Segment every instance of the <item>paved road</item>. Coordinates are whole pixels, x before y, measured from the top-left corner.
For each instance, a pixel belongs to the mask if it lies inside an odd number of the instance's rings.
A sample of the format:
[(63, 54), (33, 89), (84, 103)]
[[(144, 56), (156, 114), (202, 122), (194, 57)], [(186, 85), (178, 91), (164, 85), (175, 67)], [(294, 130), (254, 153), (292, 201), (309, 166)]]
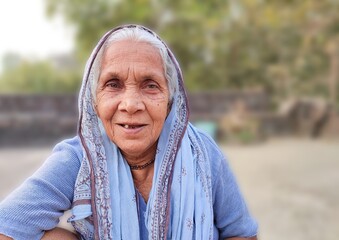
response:
[(334, 240), (339, 238), (339, 141), (318, 141), (290, 139), (275, 141), (260, 145), (247, 147), (224, 147), (230, 158), (231, 164), (236, 174), (252, 212), (258, 219), (260, 226), (260, 239), (267, 240), (301, 240), (305, 239), (312, 240)]
[[(296, 139), (282, 139), (249, 146), (223, 146), (223, 150), (227, 153), (231, 165), (236, 175), (242, 190), (252, 213), (258, 220), (260, 227), (260, 240), (301, 240), (305, 239), (312, 240), (337, 240), (339, 235), (339, 141)], [(40, 148), (0, 149), (0, 199), (4, 198), (13, 188), (17, 186), (28, 176), (33, 173), (50, 153), (51, 147)]]

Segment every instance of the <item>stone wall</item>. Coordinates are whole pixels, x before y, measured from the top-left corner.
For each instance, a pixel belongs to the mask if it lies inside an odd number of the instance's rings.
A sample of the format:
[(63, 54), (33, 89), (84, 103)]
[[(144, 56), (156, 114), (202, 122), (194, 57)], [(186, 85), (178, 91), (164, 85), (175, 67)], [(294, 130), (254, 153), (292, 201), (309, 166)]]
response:
[[(76, 134), (76, 130), (78, 114), (77, 105), (77, 95), (0, 95), (0, 145), (10, 145), (14, 144), (27, 145), (52, 141)], [(252, 111), (263, 111), (267, 108), (268, 100), (267, 96), (261, 92), (253, 91), (249, 92), (229, 91), (190, 93), (188, 97), (190, 105), (190, 121), (210, 121), (217, 122), (223, 115), (231, 110), (233, 105), (240, 100), (245, 102), (248, 107)]]
[(236, 105), (243, 104), (247, 111), (252, 112), (260, 113), (267, 112), (269, 108), (270, 102), (270, 98), (265, 92), (252, 90), (253, 91), (240, 91), (231, 90), (227, 91), (211, 91), (191, 93), (188, 94), (190, 109), (190, 121), (199, 121), (203, 120), (210, 121), (214, 121), (219, 122), (223, 117), (223, 116), (233, 111)]
[[(234, 129), (241, 127), (239, 123), (244, 124), (243, 126), (256, 125), (256, 130), (255, 134), (266, 135), (271, 135), (294, 134), (303, 131), (307, 133), (315, 130), (311, 127), (316, 123), (319, 129), (317, 136), (321, 136), (323, 132), (339, 135), (339, 130), (337, 126), (338, 118), (338, 114), (331, 112), (331, 116), (327, 117), (321, 122), (314, 121), (319, 119), (319, 107), (313, 102), (297, 102), (289, 105), (288, 110), (282, 113), (278, 113), (270, 111), (270, 99), (268, 95), (261, 91), (220, 91), (216, 92), (208, 91), (207, 92), (189, 93), (188, 95), (190, 108), (190, 121), (197, 122), (196, 121), (214, 123), (218, 131), (224, 122), (225, 129), (230, 129), (231, 124), (235, 124)], [(77, 102), (77, 95), (68, 95), (0, 95), (0, 146), (13, 145), (27, 145), (47, 143), (75, 135), (77, 130), (77, 121), (78, 117)], [(306, 117), (303, 117), (306, 107), (309, 113)], [(314, 114), (313, 118), (309, 117)], [(321, 127), (318, 122), (322, 124)]]
[(76, 133), (77, 119), (78, 114), (77, 107), (77, 97), (74, 95), (0, 95), (0, 146), (17, 144), (22, 145), (28, 145), (46, 143), (70, 136), (74, 136)]

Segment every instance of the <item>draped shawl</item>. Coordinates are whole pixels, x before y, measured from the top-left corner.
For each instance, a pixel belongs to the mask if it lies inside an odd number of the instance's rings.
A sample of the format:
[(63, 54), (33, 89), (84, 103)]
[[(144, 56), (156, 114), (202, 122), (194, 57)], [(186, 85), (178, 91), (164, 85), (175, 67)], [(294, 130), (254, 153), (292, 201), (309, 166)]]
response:
[[(212, 239), (213, 229), (213, 217), (210, 163), (203, 142), (194, 127), (188, 123), (189, 112), (187, 99), (180, 68), (174, 56), (164, 42), (168, 55), (176, 68), (178, 85), (173, 97), (173, 102), (158, 141), (152, 186), (147, 206), (145, 219), (150, 239)], [(73, 215), (69, 220), (83, 239), (139, 239), (138, 201), (130, 169), (126, 161), (115, 144), (109, 140), (93, 107), (92, 81), (97, 81), (94, 64), (100, 50), (111, 34), (120, 29), (137, 27), (151, 34), (163, 42), (154, 32), (142, 26), (134, 25), (125, 25), (113, 29), (104, 35), (94, 49), (86, 65), (82, 85), (79, 96), (79, 117), (78, 132), (83, 151), (83, 157), (76, 181), (72, 209)]]

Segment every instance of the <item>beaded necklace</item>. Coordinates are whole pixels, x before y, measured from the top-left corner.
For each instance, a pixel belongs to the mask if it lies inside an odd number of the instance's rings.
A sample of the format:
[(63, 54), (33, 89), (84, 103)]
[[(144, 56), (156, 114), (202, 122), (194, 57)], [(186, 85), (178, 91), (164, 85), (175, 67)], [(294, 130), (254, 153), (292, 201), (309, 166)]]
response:
[(148, 162), (142, 165), (129, 165), (131, 170), (141, 170), (145, 168), (154, 163), (155, 159), (153, 159)]

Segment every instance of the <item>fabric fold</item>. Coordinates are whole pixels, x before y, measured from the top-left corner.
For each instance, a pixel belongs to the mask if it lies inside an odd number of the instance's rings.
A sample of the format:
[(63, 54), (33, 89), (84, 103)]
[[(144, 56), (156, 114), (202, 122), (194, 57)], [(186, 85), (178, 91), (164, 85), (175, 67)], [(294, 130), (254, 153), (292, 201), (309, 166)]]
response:
[(72, 208), (72, 215), (68, 220), (68, 222), (71, 222), (84, 219), (92, 215), (91, 207), (92, 206), (88, 204), (86, 205), (79, 205)]

